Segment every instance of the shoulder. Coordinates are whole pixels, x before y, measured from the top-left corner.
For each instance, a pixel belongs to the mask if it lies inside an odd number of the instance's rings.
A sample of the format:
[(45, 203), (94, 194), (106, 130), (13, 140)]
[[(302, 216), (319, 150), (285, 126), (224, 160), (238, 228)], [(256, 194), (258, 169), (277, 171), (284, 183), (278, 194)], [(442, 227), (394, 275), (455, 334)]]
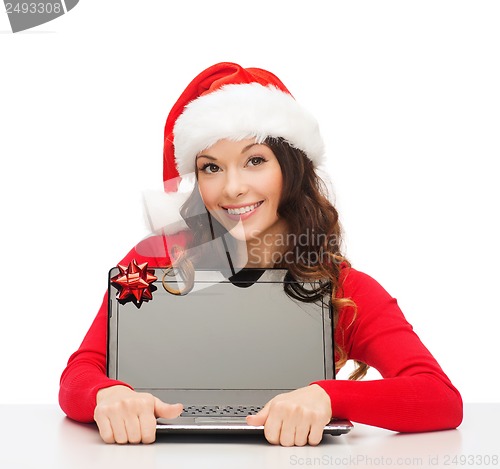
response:
[[(395, 298), (389, 294), (379, 282), (369, 275), (349, 266), (344, 266), (341, 271), (339, 288), (336, 294), (336, 298), (350, 300), (348, 304), (341, 306), (336, 339), (343, 343), (350, 357), (364, 357), (361, 361), (367, 361), (366, 349), (377, 340), (383, 337), (387, 346), (388, 341), (392, 341), (397, 334), (406, 334), (412, 332), (412, 326), (408, 323)], [(397, 335), (404, 340), (408, 340), (406, 335)]]
[(362, 324), (388, 324), (388, 322), (401, 321), (406, 321), (396, 299), (376, 280), (371, 276), (350, 266), (342, 266), (339, 282), (339, 287), (335, 294), (336, 298), (350, 300), (349, 304), (346, 304), (341, 314), (341, 322), (348, 324), (355, 323), (358, 327)]
[(369, 275), (352, 267), (346, 263), (342, 263), (340, 267), (339, 288), (336, 295), (339, 298), (346, 298), (373, 299), (374, 297), (387, 298), (392, 298), (379, 282)]

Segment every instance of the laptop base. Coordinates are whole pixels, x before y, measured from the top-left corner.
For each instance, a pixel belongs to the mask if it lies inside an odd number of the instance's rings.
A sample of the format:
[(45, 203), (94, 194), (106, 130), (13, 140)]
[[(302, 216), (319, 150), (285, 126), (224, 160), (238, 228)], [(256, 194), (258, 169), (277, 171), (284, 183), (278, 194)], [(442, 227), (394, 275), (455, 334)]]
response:
[[(245, 418), (239, 417), (232, 418), (194, 417), (181, 417), (176, 419), (157, 419), (157, 432), (162, 433), (216, 433), (220, 434), (229, 433), (254, 434), (264, 434), (264, 426), (251, 426), (247, 424)], [(325, 427), (323, 433), (337, 436), (348, 433), (353, 428), (353, 424), (347, 420), (336, 420), (334, 419)]]

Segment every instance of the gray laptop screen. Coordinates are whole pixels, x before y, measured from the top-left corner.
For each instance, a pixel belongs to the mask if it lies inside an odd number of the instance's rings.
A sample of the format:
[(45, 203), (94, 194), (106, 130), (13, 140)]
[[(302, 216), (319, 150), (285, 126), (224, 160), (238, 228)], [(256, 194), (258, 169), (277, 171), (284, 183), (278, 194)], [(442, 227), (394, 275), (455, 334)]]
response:
[[(315, 380), (331, 378), (332, 359), (331, 328), (328, 304), (311, 304), (292, 299), (284, 291), (282, 281), (284, 271), (268, 271), (255, 283), (245, 289), (226, 280), (214, 282), (199, 279), (191, 292), (182, 296), (173, 295), (164, 289), (160, 280), (155, 283), (156, 288), (150, 301), (142, 303), (139, 308), (132, 302), (121, 304), (116, 299), (116, 290), (110, 286), (110, 305), (108, 359), (108, 374), (112, 377), (129, 383), (138, 389), (294, 389), (306, 385)], [(156, 269), (157, 275), (161, 280), (162, 269)]]

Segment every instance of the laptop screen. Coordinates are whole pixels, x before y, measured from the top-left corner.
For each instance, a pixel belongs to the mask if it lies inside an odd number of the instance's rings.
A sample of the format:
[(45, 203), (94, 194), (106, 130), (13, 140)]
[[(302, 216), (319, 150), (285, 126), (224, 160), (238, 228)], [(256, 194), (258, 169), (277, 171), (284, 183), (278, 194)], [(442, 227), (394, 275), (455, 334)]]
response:
[(110, 287), (110, 304), (108, 360), (108, 372), (112, 377), (126, 382), (138, 389), (247, 389), (296, 389), (316, 380), (331, 378), (329, 369), (332, 365), (331, 323), (329, 316), (329, 304), (307, 303), (292, 299), (284, 292), (282, 280), (285, 271), (267, 271), (257, 282), (245, 287), (238, 286), (225, 279), (217, 281), (197, 280), (192, 291), (182, 296), (173, 295), (164, 289), (161, 281), (162, 269), (156, 269), (158, 279), (152, 300), (141, 304), (139, 308), (132, 302), (121, 304), (116, 300), (114, 287)]

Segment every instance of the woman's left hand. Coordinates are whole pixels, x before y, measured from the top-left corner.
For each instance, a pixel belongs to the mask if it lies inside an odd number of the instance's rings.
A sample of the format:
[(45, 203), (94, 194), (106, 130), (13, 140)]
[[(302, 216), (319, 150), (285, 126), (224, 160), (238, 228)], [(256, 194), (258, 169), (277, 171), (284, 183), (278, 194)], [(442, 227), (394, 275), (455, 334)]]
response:
[(270, 443), (285, 446), (303, 446), (307, 444), (316, 445), (322, 440), (324, 426), (331, 420), (331, 403), (329, 395), (318, 385), (314, 384), (291, 392), (278, 395), (272, 399), (256, 415), (251, 415), (246, 418), (248, 424), (254, 426), (264, 425), (264, 433), (266, 438)]

